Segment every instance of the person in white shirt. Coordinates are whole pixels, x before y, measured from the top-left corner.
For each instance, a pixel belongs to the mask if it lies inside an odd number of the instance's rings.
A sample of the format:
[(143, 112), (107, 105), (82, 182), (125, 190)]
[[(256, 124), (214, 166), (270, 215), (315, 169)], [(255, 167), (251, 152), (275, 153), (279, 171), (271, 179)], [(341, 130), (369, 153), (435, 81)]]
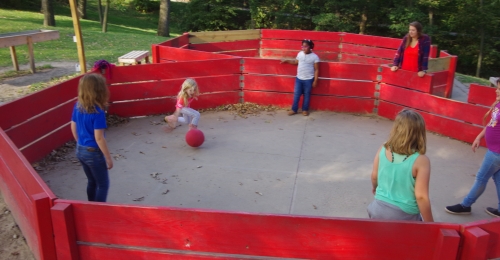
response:
[(314, 47), (314, 43), (308, 39), (304, 39), (302, 42), (302, 51), (299, 52), (295, 60), (290, 60), (282, 59), (280, 63), (286, 63), (294, 65), (298, 65), (297, 72), (297, 76), (295, 81), (294, 94), (294, 98), (291, 111), (288, 112), (288, 115), (292, 115), (297, 114), (298, 110), (298, 105), (301, 95), (304, 95), (303, 100), (302, 109), (302, 113), (305, 117), (309, 115), (309, 106), (310, 96), (312, 88), (317, 86), (318, 74), (319, 74), (318, 63), (320, 60), (318, 56), (314, 53), (312, 51)]

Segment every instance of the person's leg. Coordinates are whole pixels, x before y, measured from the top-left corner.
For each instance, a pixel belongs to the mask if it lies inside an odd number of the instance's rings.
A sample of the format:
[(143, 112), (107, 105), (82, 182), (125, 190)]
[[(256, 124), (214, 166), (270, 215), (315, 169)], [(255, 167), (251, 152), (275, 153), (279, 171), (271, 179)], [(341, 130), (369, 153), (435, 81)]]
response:
[(86, 175), (88, 180), (86, 192), (87, 192), (88, 201), (93, 201), (95, 200), (96, 188), (96, 181), (92, 173), (91, 169), (87, 163), (89, 160), (89, 155), (87, 150), (86, 152), (86, 148), (77, 146), (77, 150), (76, 155), (82, 166), (84, 170), (85, 175)]
[(499, 210), (500, 212), (500, 171), (497, 171), (493, 176), (494, 184), (495, 182), (496, 187), (498, 202), (498, 206), (497, 210)]
[(309, 80), (304, 80), (302, 81), (304, 96), (303, 100), (302, 109), (303, 113), (305, 110), (304, 116), (307, 112), (308, 115), (309, 107), (310, 97), (312, 89), (312, 84), (314, 80), (315, 79), (311, 79)]
[(183, 114), (188, 115), (190, 119), (191, 120), (186, 123), (188, 123), (196, 128), (198, 124), (200, 117), (200, 113), (197, 111), (191, 108), (184, 108), (181, 110)]
[(484, 191), (489, 180), (493, 175), (500, 170), (500, 154), (495, 153), (487, 150), (481, 166), (476, 176), (476, 180), (475, 180), (474, 184), (469, 193), (464, 199), (461, 204), (465, 207), (470, 207), (481, 195)]
[(91, 167), (92, 173), (96, 182), (95, 201), (100, 202), (106, 202), (108, 192), (109, 188), (109, 176), (106, 162), (104, 156), (101, 151), (93, 152), (93, 163)]
[(297, 78), (295, 79), (294, 92), (294, 97), (292, 106), (292, 110), (291, 112), (297, 113), (298, 109), (298, 105), (300, 100), (300, 96), (302, 95), (303, 91), (301, 81), (301, 80)]

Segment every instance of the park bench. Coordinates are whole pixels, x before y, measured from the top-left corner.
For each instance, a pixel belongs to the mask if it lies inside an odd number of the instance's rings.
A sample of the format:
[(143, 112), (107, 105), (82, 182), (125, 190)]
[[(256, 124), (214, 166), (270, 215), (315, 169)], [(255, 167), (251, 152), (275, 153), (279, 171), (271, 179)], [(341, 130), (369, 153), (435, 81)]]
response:
[(119, 65), (122, 66), (126, 64), (131, 65), (131, 64), (135, 65), (140, 64), (142, 60), (145, 60), (145, 63), (149, 63), (149, 51), (132, 51), (128, 53), (119, 57), (118, 60)]

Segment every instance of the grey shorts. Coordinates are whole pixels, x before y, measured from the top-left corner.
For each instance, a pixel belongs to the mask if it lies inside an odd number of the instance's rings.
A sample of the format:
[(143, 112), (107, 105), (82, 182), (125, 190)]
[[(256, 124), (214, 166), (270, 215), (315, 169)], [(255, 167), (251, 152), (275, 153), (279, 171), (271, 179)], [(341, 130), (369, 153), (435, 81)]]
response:
[(376, 199), (369, 204), (367, 208), (368, 214), (370, 219), (376, 219), (397, 220), (421, 221), (423, 220), (420, 214), (409, 214), (403, 211), (398, 207), (394, 205)]

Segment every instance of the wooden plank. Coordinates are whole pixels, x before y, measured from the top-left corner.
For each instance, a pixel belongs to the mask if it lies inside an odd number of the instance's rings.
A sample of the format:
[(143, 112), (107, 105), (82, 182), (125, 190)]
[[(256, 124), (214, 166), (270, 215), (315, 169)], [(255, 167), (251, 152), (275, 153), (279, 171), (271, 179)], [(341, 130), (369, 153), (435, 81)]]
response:
[(188, 33), (184, 33), (183, 35), (170, 39), (164, 42), (157, 44), (161, 46), (179, 47), (184, 45), (189, 44), (189, 35)]
[[(489, 234), (490, 236), (487, 246), (486, 255), (486, 259), (491, 259), (500, 258), (500, 218), (489, 219), (481, 220), (464, 224), (461, 225), (461, 231), (464, 232), (464, 231), (472, 228), (477, 227)], [(472, 245), (468, 245), (471, 247)]]
[[(435, 132), (452, 138), (470, 143), (474, 141), (477, 135), (482, 131), (482, 127), (477, 126), (469, 124), (448, 118), (436, 115), (430, 114), (426, 112), (420, 111), (416, 111), (421, 114), (424, 119), (426, 123), (426, 129), (429, 131)], [(406, 107), (384, 101), (380, 101), (378, 108), (378, 115), (394, 120), (397, 114)], [(481, 146), (486, 147), (484, 139), (481, 142)]]
[(70, 127), (70, 122), (58, 129), (44, 137), (29, 145), (23, 148), (21, 152), (31, 164), (45, 157), (48, 153), (57, 148), (63, 145), (67, 142), (73, 140), (73, 136)]
[(229, 42), (218, 42), (208, 43), (190, 44), (189, 48), (195, 50), (209, 52), (227, 51), (232, 50), (260, 49), (259, 39), (255, 39), (253, 40), (245, 40)]
[[(274, 40), (262, 39), (260, 49), (276, 49), (295, 50), (295, 52), (301, 51), (302, 41), (304, 39), (296, 40)], [(335, 52), (339, 53), (341, 50), (339, 47), (340, 42), (336, 42), (332, 41), (325, 42), (317, 41), (319, 42), (314, 42), (315, 46), (314, 48), (314, 52), (321, 51)]]
[(110, 76), (111, 80), (107, 80), (109, 84), (156, 80), (173, 79), (192, 77), (209, 76), (235, 74), (240, 74), (240, 59), (229, 56), (231, 59), (212, 60), (200, 61), (193, 61), (169, 63), (153, 64), (147, 64), (139, 66), (123, 66), (115, 67)]
[[(488, 110), (487, 108), (440, 97), (429, 94), (384, 84), (380, 84), (380, 99), (386, 101), (393, 103), (439, 115), (471, 123), (478, 125), (482, 125), (482, 119), (484, 115)], [(463, 112), (467, 110), (467, 114)]]
[(440, 85), (438, 86), (433, 86), (432, 90), (432, 94), (436, 96), (443, 97), (445, 97), (445, 93), (447, 85)]
[[(181, 86), (186, 79), (183, 78), (179, 79), (174, 79), (158, 81), (144, 82), (133, 83), (113, 85), (109, 86), (110, 94), (110, 102), (127, 100), (131, 100), (153, 98), (171, 96), (176, 96), (180, 90)], [(201, 93), (205, 93), (227, 91), (236, 91), (240, 89), (239, 82), (240, 84), (240, 75), (221, 75), (223, 76), (203, 77), (193, 77), (197, 82)]]
[(272, 39), (295, 40), (299, 40), (301, 41), (305, 39), (311, 39), (316, 45), (316, 41), (341, 42), (341, 33), (337, 32), (322, 32), (318, 31), (296, 30), (282, 30), (266, 29), (262, 29), (262, 35), (261, 39)]
[(367, 64), (379, 65), (386, 64), (391, 64), (393, 60), (377, 58), (364, 56), (346, 53), (341, 53), (339, 56), (339, 61), (342, 62), (348, 63)]
[(46, 184), (23, 155), (14, 144), (3, 131), (0, 131), (0, 155), (5, 161), (9, 167), (15, 174), (16, 180), (21, 186), (28, 196), (35, 194), (44, 192), (52, 199), (56, 198), (56, 197)]
[(54, 236), (50, 211), (51, 205), (51, 200), (46, 193), (40, 193), (31, 196), (34, 202), (35, 222), (35, 227), (37, 236), (39, 240), (39, 245), (38, 249), (40, 253), (40, 260), (51, 260), (57, 258), (55, 249)]
[[(171, 97), (169, 98), (163, 98), (142, 100), (114, 103), (109, 108), (108, 113), (117, 115), (123, 117), (141, 116), (150, 115), (163, 114), (173, 112), (175, 109), (176, 97)], [(235, 91), (233, 92), (218, 92), (207, 94), (203, 94), (196, 100), (192, 102), (191, 108), (198, 109), (210, 108), (222, 105), (239, 103), (239, 92)]]
[(437, 58), (438, 46), (436, 45), (431, 45), (430, 50), (429, 58)]
[(387, 49), (368, 46), (352, 44), (345, 43), (341, 43), (341, 51), (343, 55), (346, 54), (353, 54), (379, 58), (388, 59), (393, 59), (396, 53), (396, 51), (391, 49)]
[(465, 229), (462, 233), (463, 237), (462, 250), (460, 255), (460, 259), (475, 260), (479, 260), (488, 259), (487, 254), (488, 246), (491, 235), (482, 229), (478, 227), (473, 227)]
[(450, 54), (445, 50), (441, 50), (440, 53), (439, 57), (444, 57), (453, 56)]
[(459, 226), (454, 224), (383, 221), (318, 217), (221, 212), (197, 209), (195, 210), (159, 207), (116, 205), (109, 203), (95, 203), (59, 200), (60, 203), (72, 203), (75, 218), (77, 241), (88, 243), (113, 244), (119, 246), (128, 246), (175, 250), (187, 250), (198, 252), (216, 253), (315, 259), (330, 259), (334, 255), (340, 259), (399, 259), (411, 256), (415, 259), (423, 259), (432, 255), (435, 249), (435, 244), (440, 237), (439, 230), (444, 229), (458, 230)]
[(447, 229), (441, 229), (440, 232), (438, 241), (436, 245), (436, 250), (433, 256), (433, 260), (443, 260), (447, 259), (452, 260), (456, 260), (459, 248), (460, 242), (460, 236), (457, 230)]
[(189, 43), (193, 44), (197, 43), (216, 42), (221, 42), (241, 40), (260, 39), (260, 29), (256, 29), (252, 30), (243, 30), (223, 31), (201, 32), (189, 32)]
[[(56, 203), (51, 209), (51, 215), (53, 226), (54, 239), (56, 247), (57, 259), (65, 259), (78, 260), (80, 259), (77, 245), (76, 241), (75, 226), (72, 208), (71, 204), (65, 203)], [(86, 257), (83, 259), (93, 259), (90, 257)]]
[(76, 98), (62, 104), (55, 108), (42, 113), (28, 120), (5, 131), (7, 134), (17, 147), (21, 148), (67, 123), (71, 121), (71, 117), (74, 106), (78, 99)]
[(435, 58), (433, 58), (429, 59), (428, 65), (428, 69), (427, 71), (428, 73), (440, 71), (448, 71), (448, 70), (450, 66), (451, 56), (447, 56), (449, 57)]
[(440, 72), (429, 73), (430, 76), (432, 76), (432, 82), (433, 86), (437, 86), (446, 85), (448, 81), (449, 72), (447, 71), (438, 71)]
[(192, 50), (188, 49), (182, 49), (171, 47), (164, 46), (160, 46), (157, 50), (157, 54), (160, 59), (167, 59), (177, 61), (193, 61), (206, 60), (227, 59), (231, 59), (235, 57), (228, 55), (220, 54), (201, 51)]
[(458, 60), (457, 56), (452, 56), (452, 57), (448, 71), (449, 71), (447, 85), (445, 92), (445, 97), (447, 98), (451, 98), (452, 96), (453, 88), (454, 84), (455, 72), (456, 72), (457, 60)]
[(365, 45), (376, 47), (386, 48), (395, 50), (398, 49), (402, 41), (402, 39), (398, 39), (386, 37), (372, 36), (368, 35), (364, 35), (349, 33), (344, 33), (342, 37), (342, 41), (343, 43), (347, 43)]
[[(348, 96), (353, 97), (360, 97), (373, 98), (375, 90), (376, 82), (340, 80), (332, 79), (326, 79), (320, 78), (318, 81), (318, 86), (312, 89), (312, 94), (323, 95)], [(287, 76), (279, 76), (263, 75), (249, 74), (244, 76), (244, 90), (271, 91), (293, 93), (294, 91), (295, 77)]]
[(33, 41), (31, 37), (29, 36), (25, 39), (27, 39), (27, 43), (28, 49), (29, 59), (30, 71), (31, 73), (35, 73), (36, 71), (34, 55), (33, 46)]
[[(294, 59), (297, 57), (298, 51), (289, 50), (271, 49), (262, 49), (261, 52), (261, 57), (264, 58), (287, 58)], [(313, 52), (319, 57), (321, 61), (337, 61), (339, 53), (335, 52), (315, 51)]]
[(468, 99), (467, 102), (486, 106), (490, 106), (495, 102), (496, 98), (496, 88), (494, 88), (473, 83), (471, 83), (469, 89)]
[(241, 57), (259, 57), (259, 51), (258, 49), (254, 49), (252, 50), (238, 50), (232, 51), (216, 52), (218, 53), (226, 55), (229, 55)]
[(16, 51), (14, 46), (10, 46), (9, 48), (10, 48), (11, 59), (13, 64), (13, 67), (15, 71), (19, 71), (19, 67), (17, 57)]
[(249, 58), (243, 58), (244, 62), (242, 65), (243, 67), (243, 73), (267, 74), (282, 75), (296, 76), (297, 70), (297, 66), (292, 65), (288, 64), (280, 64), (280, 60), (276, 59), (271, 59)]
[(430, 75), (426, 75), (423, 77), (419, 77), (416, 72), (407, 71), (399, 69), (395, 72), (391, 71), (391, 69), (387, 66), (381, 66), (382, 70), (381, 74), (382, 76), (381, 82), (402, 87), (416, 90), (427, 93), (431, 93), (433, 84), (433, 77)]
[(30, 37), (33, 43), (51, 40), (59, 38), (59, 31), (49, 30), (31, 30), (33, 31), (28, 31), (12, 33), (8, 34), (0, 34), (0, 48), (2, 48), (27, 44), (27, 37)]
[[(4, 104), (0, 107), (0, 128), (6, 130), (31, 118), (45, 111), (53, 108), (76, 97), (77, 97), (78, 82), (79, 82), (81, 76), (77, 77), (56, 85), (31, 94), (11, 102)], [(15, 113), (11, 112), (15, 110)]]

